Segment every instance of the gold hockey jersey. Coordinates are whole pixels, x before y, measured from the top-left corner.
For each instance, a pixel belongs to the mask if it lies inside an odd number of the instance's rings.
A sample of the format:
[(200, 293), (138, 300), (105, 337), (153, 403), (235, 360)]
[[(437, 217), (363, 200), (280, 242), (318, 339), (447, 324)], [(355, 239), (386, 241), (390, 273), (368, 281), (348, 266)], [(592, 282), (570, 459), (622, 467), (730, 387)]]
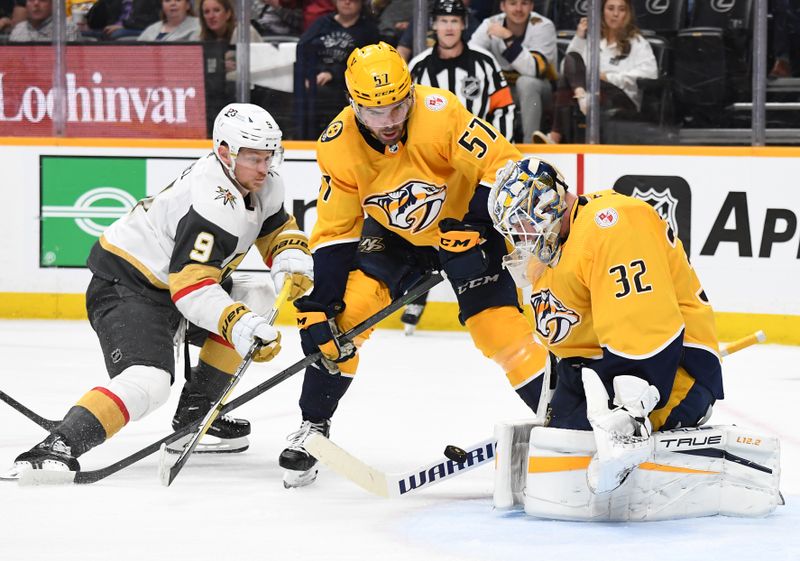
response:
[[(703, 357), (692, 360), (694, 372), (688, 370), (718, 397), (722, 397), (718, 344), (712, 309), (676, 235), (652, 207), (643, 201), (611, 191), (602, 191), (579, 199), (570, 215), (570, 230), (560, 260), (555, 267), (549, 268), (534, 282), (531, 299), (537, 336), (559, 358), (581, 357), (598, 360), (613, 354), (617, 363), (634, 365), (656, 357), (682, 336), (682, 346)], [(675, 370), (666, 368), (658, 376), (665, 387), (670, 388)]]
[(496, 171), (509, 160), (518, 160), (522, 155), (495, 128), (470, 113), (451, 92), (418, 84), (415, 88), (415, 104), (409, 118), (405, 134), (397, 144), (386, 147), (359, 125), (351, 108), (347, 107), (335, 118), (317, 142), (318, 162), (322, 172), (322, 182), (317, 203), (318, 218), (311, 236), (311, 249), (359, 241), (365, 213), (384, 226), (417, 246), (436, 246), (438, 241), (438, 222), (447, 217), (462, 219), (478, 184), (492, 186)]

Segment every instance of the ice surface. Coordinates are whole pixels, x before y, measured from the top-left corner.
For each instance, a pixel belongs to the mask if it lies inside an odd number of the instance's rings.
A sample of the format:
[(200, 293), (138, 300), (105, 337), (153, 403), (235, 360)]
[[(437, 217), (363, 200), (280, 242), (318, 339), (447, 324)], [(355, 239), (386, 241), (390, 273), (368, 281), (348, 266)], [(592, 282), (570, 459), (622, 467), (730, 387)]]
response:
[[(492, 468), (481, 468), (411, 496), (391, 501), (374, 497), (324, 468), (314, 486), (285, 491), (277, 461), (286, 435), (298, 428), (299, 374), (236, 410), (254, 423), (250, 451), (221, 457), (193, 456), (170, 488), (158, 482), (156, 454), (98, 483), (84, 486), (22, 488), (12, 483), (0, 483), (0, 561), (70, 560), (170, 561), (333, 560), (477, 560), (508, 561), (546, 559), (562, 561), (640, 559), (644, 561), (741, 560), (800, 560), (800, 439), (794, 411), (800, 390), (800, 348), (765, 344), (739, 352), (724, 360), (727, 399), (716, 406), (713, 423), (735, 423), (780, 436), (782, 444), (782, 489), (788, 504), (766, 519), (711, 518), (643, 524), (600, 524), (539, 521), (517, 513), (499, 513), (491, 510)], [(377, 331), (363, 351), (359, 373), (334, 418), (331, 439), (372, 465), (387, 471), (405, 471), (439, 457), (446, 444), (467, 445), (489, 436), (495, 421), (530, 416), (495, 365), (475, 351), (467, 335), (419, 331), (410, 339), (398, 331)], [(86, 322), (0, 321), (0, 389), (49, 419), (60, 417), (85, 391), (106, 381), (102, 357), (94, 335)], [(103, 467), (168, 434), (178, 392), (174, 390), (169, 403), (149, 417), (127, 427), (109, 442), (80, 458), (84, 469)], [(0, 468), (10, 464), (15, 456), (44, 437), (44, 431), (0, 402)], [(274, 362), (251, 367), (237, 390), (237, 395), (301, 358), (296, 331), (284, 326), (284, 350)]]

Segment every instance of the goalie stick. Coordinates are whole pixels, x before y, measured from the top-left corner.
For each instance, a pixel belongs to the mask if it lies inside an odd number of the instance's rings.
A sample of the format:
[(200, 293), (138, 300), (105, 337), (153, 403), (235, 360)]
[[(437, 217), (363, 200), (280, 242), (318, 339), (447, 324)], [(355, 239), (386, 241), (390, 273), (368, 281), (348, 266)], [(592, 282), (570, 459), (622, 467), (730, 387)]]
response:
[[(488, 438), (465, 449), (452, 446), (446, 446), (446, 457), (407, 472), (389, 473), (378, 470), (346, 451), (320, 433), (311, 433), (304, 446), (315, 458), (331, 470), (348, 479), (366, 491), (385, 498), (397, 498), (459, 475), (493, 460), (496, 452), (496, 442), (494, 438)], [(765, 333), (759, 331), (720, 347), (720, 355), (724, 357), (755, 344), (766, 340)], [(461, 463), (457, 461), (463, 458), (467, 459)]]
[[(263, 345), (257, 338), (252, 344), (242, 361), (228, 382), (220, 397), (214, 402), (189, 440), (184, 447), (174, 464), (170, 466), (168, 460), (168, 454), (165, 443), (160, 446), (159, 477), (162, 484), (169, 487), (184, 466), (202, 438), (219, 415), (222, 408), (243, 376), (253, 360), (253, 355), (259, 351)], [(281, 306), (287, 301), (292, 285), (291, 279), (287, 278), (271, 309), (267, 314), (266, 319), (269, 325), (273, 325), (278, 315)]]
[[(197, 429), (201, 421), (199, 420), (174, 432), (128, 456), (114, 463), (99, 469), (74, 472), (57, 472), (45, 470), (26, 470), (19, 481), (20, 484), (65, 483), (88, 484), (97, 482), (121, 470), (158, 451), (162, 445), (172, 443)], [(419, 283), (402, 296), (393, 301), (387, 306), (363, 321), (339, 337), (339, 341), (350, 340), (370, 328), (427, 292), (446, 278), (442, 272), (433, 271), (421, 279)], [(302, 359), (226, 404), (220, 409), (219, 414), (225, 414), (243, 405), (302, 370), (322, 357), (322, 352), (317, 352)]]

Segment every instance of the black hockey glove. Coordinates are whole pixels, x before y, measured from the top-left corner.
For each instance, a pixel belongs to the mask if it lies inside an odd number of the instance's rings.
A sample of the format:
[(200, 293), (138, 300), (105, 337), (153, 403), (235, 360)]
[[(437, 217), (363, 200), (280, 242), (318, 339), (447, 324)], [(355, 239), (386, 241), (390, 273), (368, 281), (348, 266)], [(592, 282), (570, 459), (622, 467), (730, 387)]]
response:
[(440, 235), (439, 246), (439, 257), (442, 268), (449, 277), (457, 281), (473, 278), (483, 273), (487, 268), (488, 260), (480, 245), (485, 232), (485, 227), (462, 222), (452, 218), (447, 218), (439, 222)]
[(327, 306), (311, 300), (307, 297), (302, 297), (294, 301), (297, 312), (297, 325), (300, 330), (301, 345), (305, 354), (310, 355), (321, 351), (324, 357), (323, 364), (329, 371), (338, 373), (338, 369), (332, 363), (337, 363), (345, 361), (353, 357), (356, 353), (356, 346), (350, 341), (340, 344), (336, 337), (341, 333), (335, 322), (335, 317), (344, 310), (345, 304), (341, 300)]

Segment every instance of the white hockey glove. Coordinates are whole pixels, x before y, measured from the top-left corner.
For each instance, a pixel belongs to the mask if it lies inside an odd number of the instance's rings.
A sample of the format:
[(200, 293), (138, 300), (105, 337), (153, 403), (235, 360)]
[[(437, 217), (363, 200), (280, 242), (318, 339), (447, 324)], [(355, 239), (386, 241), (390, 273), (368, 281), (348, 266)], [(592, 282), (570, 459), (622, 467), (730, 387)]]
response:
[(313, 285), (313, 258), (308, 253), (298, 249), (286, 249), (274, 256), (272, 261), (271, 272), (276, 292), (280, 291), (287, 277), (291, 280), (291, 288), (288, 300), (292, 301), (304, 295)]
[(625, 375), (615, 377), (613, 382), (615, 395), (613, 403), (616, 407), (609, 410), (609, 395), (596, 372), (588, 368), (582, 368), (582, 378), (586, 397), (588, 419), (593, 429), (597, 450), (587, 470), (587, 481), (590, 489), (594, 494), (608, 493), (620, 486), (634, 469), (652, 455), (654, 447), (651, 423), (648, 416), (660, 399), (659, 391), (641, 378)]
[(220, 322), (220, 333), (235, 349), (241, 356), (245, 356), (257, 337), (264, 345), (253, 354), (253, 362), (266, 362), (275, 357), (280, 350), (280, 333), (264, 318), (253, 313), (243, 304), (238, 302), (226, 309)]

